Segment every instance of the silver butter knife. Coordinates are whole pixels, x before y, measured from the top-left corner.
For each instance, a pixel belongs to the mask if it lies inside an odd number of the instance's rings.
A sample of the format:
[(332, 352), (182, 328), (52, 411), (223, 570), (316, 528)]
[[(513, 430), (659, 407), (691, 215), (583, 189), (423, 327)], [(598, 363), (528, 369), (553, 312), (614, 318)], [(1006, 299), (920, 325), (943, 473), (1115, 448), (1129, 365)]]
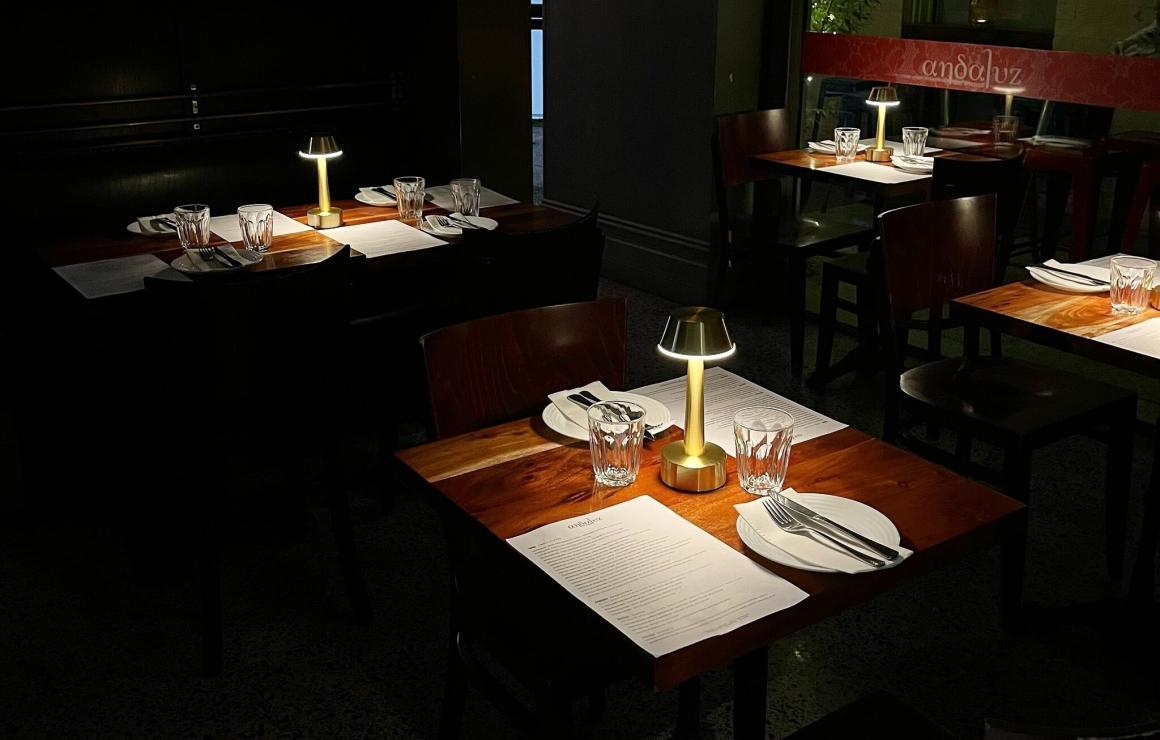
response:
[(771, 492), (769, 495), (780, 504), (799, 516), (806, 517), (812, 522), (821, 524), (834, 531), (870, 549), (890, 561), (898, 560), (902, 556), (898, 551), (855, 532), (836, 522), (804, 506), (793, 501), (779, 493)]

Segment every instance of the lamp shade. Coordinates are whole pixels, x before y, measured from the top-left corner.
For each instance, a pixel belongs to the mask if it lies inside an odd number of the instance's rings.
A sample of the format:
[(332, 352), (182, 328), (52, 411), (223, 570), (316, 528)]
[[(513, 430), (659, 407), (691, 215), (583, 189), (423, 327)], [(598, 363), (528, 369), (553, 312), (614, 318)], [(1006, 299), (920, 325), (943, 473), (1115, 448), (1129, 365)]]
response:
[(327, 159), (339, 156), (343, 153), (338, 147), (333, 136), (327, 135), (313, 135), (308, 138), (306, 148), (299, 152), (301, 157), (313, 159)]
[(736, 348), (727, 330), (722, 312), (711, 308), (701, 307), (686, 307), (674, 311), (668, 319), (657, 349), (663, 354), (678, 359), (695, 359), (708, 360), (721, 359), (732, 354)]
[(898, 105), (900, 101), (897, 96), (897, 90), (892, 86), (872, 87), (867, 102), (868, 104), (882, 106), (891, 106)]

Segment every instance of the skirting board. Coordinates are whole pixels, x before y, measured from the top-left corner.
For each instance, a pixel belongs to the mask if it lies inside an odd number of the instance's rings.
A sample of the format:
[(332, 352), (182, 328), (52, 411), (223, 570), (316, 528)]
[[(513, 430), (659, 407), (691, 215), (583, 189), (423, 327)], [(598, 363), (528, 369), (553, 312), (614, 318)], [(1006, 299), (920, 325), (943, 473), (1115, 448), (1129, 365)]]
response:
[[(685, 305), (701, 305), (706, 299), (708, 273), (709, 243), (602, 213), (599, 219), (599, 225), (606, 239), (601, 275), (610, 279)], [(588, 208), (546, 199), (543, 206), (579, 215), (586, 213)]]

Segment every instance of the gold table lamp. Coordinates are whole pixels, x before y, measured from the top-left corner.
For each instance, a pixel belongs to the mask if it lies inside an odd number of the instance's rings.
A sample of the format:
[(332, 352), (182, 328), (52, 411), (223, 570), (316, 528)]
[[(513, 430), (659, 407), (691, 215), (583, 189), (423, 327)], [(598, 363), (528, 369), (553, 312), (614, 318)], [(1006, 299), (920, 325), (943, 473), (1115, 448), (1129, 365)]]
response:
[(866, 152), (866, 160), (874, 162), (890, 161), (894, 149), (885, 146), (885, 134), (886, 112), (887, 108), (899, 105), (896, 88), (889, 86), (872, 88), (866, 103), (878, 107), (876, 143), (874, 148)]
[(711, 491), (724, 485), (726, 478), (726, 453), (720, 446), (704, 441), (704, 362), (725, 358), (734, 353), (736, 346), (731, 339), (720, 311), (703, 307), (690, 307), (675, 310), (668, 319), (658, 349), (663, 355), (688, 362), (684, 439), (666, 445), (662, 451), (661, 479), (670, 488), (694, 492)]
[(301, 157), (315, 160), (317, 164), (319, 198), (319, 206), (307, 211), (307, 222), (310, 226), (323, 229), (342, 225), (342, 210), (331, 206), (329, 191), (327, 169), (327, 161), (341, 155), (342, 151), (338, 148), (333, 136), (323, 135), (311, 135), (308, 140), (306, 149), (298, 151)]

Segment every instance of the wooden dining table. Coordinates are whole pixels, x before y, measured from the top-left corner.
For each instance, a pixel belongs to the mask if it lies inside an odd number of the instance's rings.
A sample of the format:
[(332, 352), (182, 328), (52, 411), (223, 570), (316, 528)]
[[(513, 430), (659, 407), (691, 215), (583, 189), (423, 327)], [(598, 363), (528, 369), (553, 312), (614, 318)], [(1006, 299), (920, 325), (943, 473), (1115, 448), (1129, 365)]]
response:
[[(801, 491), (824, 492), (865, 502), (893, 520), (912, 556), (894, 568), (860, 575), (808, 572), (773, 563), (748, 549), (737, 534), (735, 504), (753, 500), (738, 486), (734, 459), (729, 457), (727, 485), (708, 494), (687, 494), (668, 488), (659, 480), (660, 450), (682, 434), (675, 426), (645, 445), (638, 480), (624, 488), (609, 489), (594, 485), (588, 445), (553, 433), (539, 418), (526, 418), (397, 452), (407, 482), (430, 496), (445, 514), (493, 541), (511, 561), (511, 570), (488, 571), (495, 581), (514, 577), (540, 579), (550, 588), (550, 579), (507, 545), (505, 540), (547, 524), (647, 495), (767, 569), (807, 591), (808, 598), (794, 606), (656, 658), (601, 619), (605, 634), (599, 643), (613, 661), (659, 691), (681, 686), (682, 701), (703, 672), (734, 665), (734, 725), (736, 737), (765, 737), (768, 644), (983, 547), (1003, 543), (1001, 586), (1004, 616), (1014, 617), (1020, 597), (1026, 517), (1023, 505), (995, 491), (850, 427), (793, 446), (786, 485)], [(697, 717), (683, 706), (678, 718), (678, 736), (690, 736)], [(567, 609), (593, 616), (578, 600), (565, 595)], [(555, 624), (570, 624), (568, 614), (543, 615)]]
[[(965, 351), (970, 354), (978, 353), (978, 333), (980, 329), (990, 329), (1152, 377), (1160, 377), (1160, 357), (1098, 340), (1105, 334), (1160, 317), (1160, 311), (1150, 306), (1137, 315), (1113, 314), (1107, 293), (1076, 294), (1045, 285), (1030, 278), (956, 299), (951, 304), (951, 315), (964, 325)], [(1160, 469), (1157, 465), (1160, 455), (1155, 455), (1153, 465), (1152, 479), (1145, 505), (1143, 533), (1131, 581), (1131, 596), (1134, 601), (1144, 602), (1152, 599), (1158, 532), (1160, 528)], [(1156, 451), (1160, 454), (1160, 434)]]

